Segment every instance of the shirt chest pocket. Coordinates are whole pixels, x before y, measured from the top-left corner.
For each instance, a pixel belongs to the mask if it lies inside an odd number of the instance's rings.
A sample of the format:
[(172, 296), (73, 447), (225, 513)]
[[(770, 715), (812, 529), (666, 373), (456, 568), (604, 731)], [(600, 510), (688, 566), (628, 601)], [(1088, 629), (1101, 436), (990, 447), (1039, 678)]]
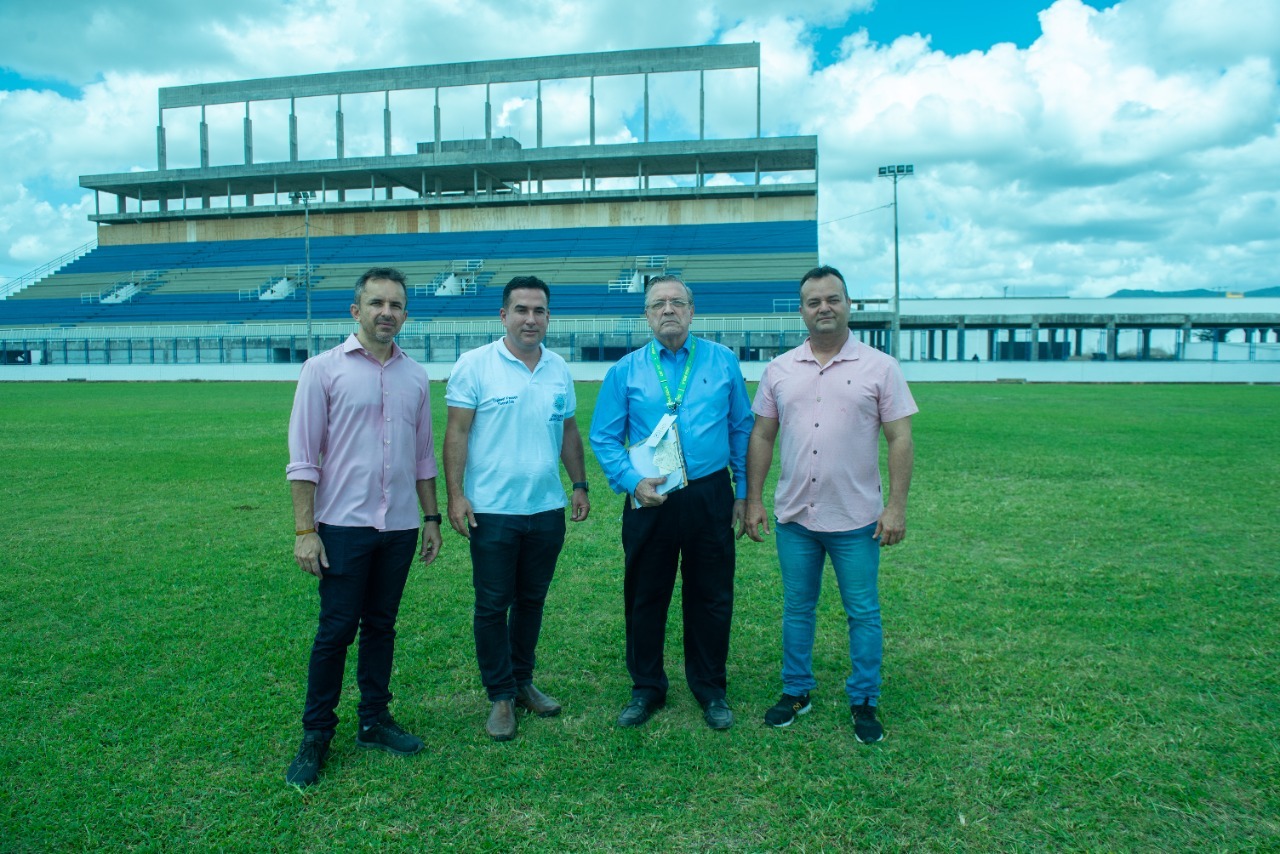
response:
[(403, 424), (416, 425), (422, 402), (422, 395), (418, 393), (403, 393), (393, 394), (389, 398), (389, 403), (387, 407), (388, 419)]

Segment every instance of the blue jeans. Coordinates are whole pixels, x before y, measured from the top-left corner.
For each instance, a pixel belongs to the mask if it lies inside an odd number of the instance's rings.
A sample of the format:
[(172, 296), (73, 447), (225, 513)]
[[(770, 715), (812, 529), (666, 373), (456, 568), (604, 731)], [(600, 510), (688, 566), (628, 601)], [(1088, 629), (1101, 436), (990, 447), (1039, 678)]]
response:
[(851, 672), (846, 682), (846, 690), (851, 704), (866, 702), (876, 706), (879, 694), (882, 653), (882, 630), (877, 583), (880, 543), (873, 536), (875, 524), (851, 531), (837, 532), (814, 532), (797, 523), (776, 523), (776, 540), (784, 596), (782, 630), (783, 661), (782, 674), (784, 693), (801, 696), (816, 687), (812, 664), (817, 610), (826, 555), (830, 555), (848, 625), (848, 638)]
[(531, 683), (535, 664), (535, 651), (541, 628), (544, 604), (565, 536), (565, 510), (561, 508), (531, 515), (516, 515), (476, 513), (477, 527), (471, 529), (470, 544), (475, 595), (473, 626), (480, 674), (490, 701), (514, 699), (518, 687)]
[(316, 526), (330, 564), (319, 581), (320, 615), (309, 663), (307, 696), (303, 717), (304, 730), (319, 732), (331, 739), (338, 722), (336, 711), (341, 692), (347, 651), (359, 631), (359, 643), (356, 675), (361, 697), (357, 712), (363, 725), (373, 724), (393, 699), (389, 687), (394, 650), (395, 626), (400, 602), (417, 545), (418, 529), (381, 532), (371, 527), (347, 527), (322, 524)]

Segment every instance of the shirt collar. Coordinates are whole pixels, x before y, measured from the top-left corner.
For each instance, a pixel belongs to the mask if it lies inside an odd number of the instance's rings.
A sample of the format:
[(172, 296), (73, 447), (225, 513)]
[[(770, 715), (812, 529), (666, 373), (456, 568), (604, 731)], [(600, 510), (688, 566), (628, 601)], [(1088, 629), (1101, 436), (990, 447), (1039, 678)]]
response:
[[(344, 354), (349, 354), (355, 350), (367, 356), (375, 361), (379, 361), (364, 346), (359, 340), (356, 334), (352, 333), (343, 343), (343, 350)], [(389, 364), (401, 356), (404, 353), (394, 341), (391, 344), (390, 354), (386, 363), (379, 364)]]
[[(495, 344), (496, 348), (505, 359), (512, 362), (524, 364), (519, 358), (509, 350), (505, 343), (505, 339), (499, 339)], [(539, 359), (535, 368), (542, 363), (546, 356), (547, 351), (544, 343), (539, 342)]]
[[(840, 361), (859, 359), (860, 354), (859, 349), (862, 345), (851, 333), (840, 349), (828, 364)], [(796, 359), (803, 361), (817, 362), (812, 351), (810, 338), (806, 338), (800, 346)]]
[(656, 337), (652, 339), (653, 344), (658, 348), (659, 353), (671, 354), (674, 358), (683, 355), (687, 356), (689, 352), (689, 347), (694, 338), (691, 332), (686, 337), (684, 344), (676, 350), (672, 351), (668, 348), (659, 340)]

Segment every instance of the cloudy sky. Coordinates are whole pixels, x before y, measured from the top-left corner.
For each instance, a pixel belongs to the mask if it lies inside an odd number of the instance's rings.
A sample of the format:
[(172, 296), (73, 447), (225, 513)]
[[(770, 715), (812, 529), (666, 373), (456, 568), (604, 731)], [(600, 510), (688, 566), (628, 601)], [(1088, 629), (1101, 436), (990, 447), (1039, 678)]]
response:
[[(156, 168), (157, 89), (166, 86), (332, 71), (609, 50), (755, 41), (762, 44), (764, 133), (818, 135), (820, 147), (820, 251), (823, 261), (842, 267), (854, 295), (883, 296), (892, 289), (892, 186), (874, 175), (879, 164), (913, 163), (916, 175), (898, 186), (904, 296), (1105, 296), (1121, 288), (1246, 290), (1280, 284), (1280, 4), (1273, 0), (994, 0), (978, 3), (931, 0), (652, 0), (642, 4), (609, 0), (194, 0), (66, 0), (44, 3), (0, 2), (0, 282), (21, 275), (94, 238), (92, 195), (79, 187), (79, 175)], [(754, 87), (728, 73), (707, 109), (720, 136), (754, 133)], [(599, 91), (598, 137), (621, 141), (636, 135), (634, 93)], [(237, 162), (242, 107), (211, 114), (213, 162)], [(195, 165), (195, 122), (179, 113), (166, 115), (171, 166)], [(255, 160), (285, 159), (286, 136), (267, 130), (282, 118), (255, 113)], [(498, 133), (526, 137), (530, 111), (519, 91), (503, 96)], [(483, 135), (482, 117), (462, 106), (447, 112), (445, 138)], [(348, 115), (348, 155), (381, 143), (381, 121), (362, 123)], [(410, 105), (397, 105), (397, 149), (431, 137), (427, 118), (414, 128)], [(557, 117), (570, 138), (581, 99), (569, 85)], [(684, 108), (676, 92), (665, 127), (676, 134)], [(382, 110), (381, 95), (371, 104), (344, 104), (344, 110)]]

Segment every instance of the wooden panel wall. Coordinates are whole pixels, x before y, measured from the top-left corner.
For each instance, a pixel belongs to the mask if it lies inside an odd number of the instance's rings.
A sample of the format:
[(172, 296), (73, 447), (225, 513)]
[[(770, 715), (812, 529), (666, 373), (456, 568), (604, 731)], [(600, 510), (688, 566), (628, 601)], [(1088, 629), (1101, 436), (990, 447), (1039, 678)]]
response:
[[(742, 198), (690, 200), (616, 201), (570, 204), (416, 210), (381, 212), (316, 213), (311, 216), (312, 236), (426, 233), (455, 233), (477, 231), (658, 225), (686, 225), (739, 222), (765, 222), (816, 219), (818, 202), (814, 196)], [(301, 211), (291, 215), (211, 220), (192, 220), (98, 226), (99, 245), (122, 245), (301, 237), (304, 230)]]

